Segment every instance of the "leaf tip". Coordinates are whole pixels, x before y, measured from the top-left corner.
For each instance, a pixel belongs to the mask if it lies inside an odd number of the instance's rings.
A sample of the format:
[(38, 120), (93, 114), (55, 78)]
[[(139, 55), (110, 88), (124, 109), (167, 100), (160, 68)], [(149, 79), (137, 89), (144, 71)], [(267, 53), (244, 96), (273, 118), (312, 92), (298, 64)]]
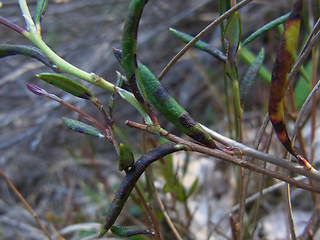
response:
[(47, 92), (43, 89), (33, 84), (27, 83), (26, 82), (26, 86), (28, 90), (37, 95), (42, 96), (47, 96), (48, 94), (48, 92)]

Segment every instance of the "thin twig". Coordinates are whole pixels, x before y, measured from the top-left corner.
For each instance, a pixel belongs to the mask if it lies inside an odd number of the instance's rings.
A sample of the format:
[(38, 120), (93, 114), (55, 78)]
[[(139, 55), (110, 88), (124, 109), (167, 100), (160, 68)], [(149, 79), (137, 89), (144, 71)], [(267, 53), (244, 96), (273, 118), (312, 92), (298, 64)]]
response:
[(116, 220), (121, 212), (136, 183), (140, 177), (149, 165), (155, 161), (171, 153), (182, 150), (185, 150), (186, 146), (170, 143), (166, 143), (155, 148), (144, 154), (139, 160), (135, 162), (133, 166), (128, 170), (126, 175), (122, 181), (108, 211), (104, 222), (103, 227), (99, 235), (99, 239), (109, 230)]
[(311, 32), (309, 35), (309, 36), (302, 50), (301, 51), (300, 56), (299, 54), (298, 59), (303, 52), (304, 52), (306, 48), (309, 44), (313, 36), (316, 31), (319, 31), (320, 23), (320, 19), (319, 17)]
[(0, 167), (0, 175), (6, 183), (9, 188), (10, 188), (23, 204), (31, 214), (35, 220), (39, 227), (47, 237), (50, 240), (52, 239), (49, 233), (41, 221), (36, 213), (25, 199), (22, 195), (17, 189), (14, 185), (6, 176), (2, 169)]
[(314, 210), (312, 215), (310, 218), (310, 219), (306, 225), (306, 226), (303, 232), (299, 238), (299, 240), (307, 240), (314, 239), (314, 235), (315, 236), (318, 229), (319, 229), (320, 223), (320, 205), (318, 204)]
[[(152, 187), (151, 185), (154, 195), (155, 199), (157, 202), (166, 221), (174, 235), (178, 240), (182, 240), (182, 238), (177, 230), (174, 225), (169, 216), (169, 215), (166, 210), (163, 204), (163, 203), (160, 198), (157, 190), (154, 185)], [(150, 174), (148, 174), (152, 181), (152, 183), (154, 183), (153, 176)]]
[(317, 181), (320, 181), (320, 174), (317, 170), (311, 171), (306, 171), (302, 166), (294, 164), (283, 159), (263, 152), (257, 150), (249, 147), (236, 141), (226, 137), (214, 131), (203, 125), (201, 125), (213, 138), (215, 140), (221, 143), (234, 149), (238, 149), (244, 155), (264, 161), (268, 162), (275, 165), (285, 168), (291, 171), (308, 177)]
[(286, 186), (284, 189), (283, 198), (284, 196), (284, 204), (286, 212), (287, 219), (290, 232), (291, 240), (297, 240), (296, 232), (295, 227), (294, 221), (293, 219), (292, 206), (291, 202), (290, 185), (288, 184), (286, 184)]
[(175, 56), (166, 66), (159, 75), (158, 78), (160, 82), (161, 80), (165, 75), (172, 67), (189, 49), (202, 37), (224, 20), (238, 10), (249, 3), (254, 0), (243, 0), (238, 4), (231, 8), (226, 12), (215, 20), (205, 28), (197, 35), (187, 44), (181, 49), (179, 53), (175, 55)]
[[(236, 158), (221, 151), (217, 149), (211, 149), (195, 143), (185, 140), (167, 132), (166, 133), (162, 132), (160, 135), (169, 140), (176, 143), (184, 145), (188, 147), (193, 151), (209, 155), (236, 165), (242, 167), (273, 177), (286, 182), (300, 188), (313, 192), (320, 193), (320, 189), (309, 185), (301, 183), (289, 177), (283, 175), (271, 170), (262, 168), (246, 161)], [(238, 148), (238, 149), (253, 153), (257, 152), (260, 153), (255, 156), (263, 156), (267, 161), (272, 162), (276, 165), (283, 167), (297, 173), (308, 176), (310, 178), (317, 179), (319, 182), (319, 173), (306, 171), (303, 167), (295, 165), (282, 159), (251, 149), (245, 146), (243, 149)], [(127, 125), (141, 130), (148, 131), (148, 127), (147, 125), (134, 122), (130, 121), (127, 121)]]
[[(265, 184), (266, 180), (266, 179), (265, 175), (262, 175), (260, 179), (259, 196), (255, 209), (253, 219), (253, 221), (252, 221), (254, 225), (253, 230), (251, 236), (251, 240), (253, 240), (255, 231), (256, 231), (258, 224), (257, 222), (259, 209), (260, 207), (263, 195), (263, 188)], [(274, 131), (272, 129), (270, 136), (268, 137), (268, 141), (267, 145), (266, 152), (268, 152), (271, 144), (272, 136)], [(263, 168), (267, 168), (267, 163), (265, 162), (264, 161)], [(268, 123), (267, 119), (266, 117), (264, 123)], [(258, 148), (258, 144), (256, 147)], [(247, 186), (248, 188), (248, 185)]]
[(148, 214), (150, 218), (151, 219), (155, 234), (156, 239), (162, 240), (163, 239), (161, 234), (160, 231), (159, 226), (159, 222), (152, 208), (148, 202), (145, 199), (139, 188), (138, 188), (136, 184), (134, 188), (137, 193), (139, 198)]
[[(280, 182), (262, 190), (262, 194), (263, 196), (267, 194), (269, 194), (283, 187), (288, 183), (285, 182)], [(250, 204), (258, 199), (261, 195), (260, 191), (259, 191), (246, 199), (246, 205)], [(307, 180), (308, 179), (304, 176), (300, 176), (295, 178), (294, 179), (299, 182)], [(238, 204), (233, 207), (232, 207), (230, 212), (233, 213), (238, 211), (240, 206)]]
[(288, 76), (287, 85), (287, 86), (291, 83), (298, 72), (300, 68), (309, 55), (314, 46), (317, 44), (320, 38), (320, 32), (319, 30), (312, 40), (309, 45), (305, 48), (304, 52), (300, 55), (299, 56), (299, 57), (295, 63), (291, 71)]
[(21, 34), (25, 34), (23, 33), (26, 32), (26, 30), (15, 24), (5, 18), (0, 16), (0, 24), (2, 24), (15, 31)]

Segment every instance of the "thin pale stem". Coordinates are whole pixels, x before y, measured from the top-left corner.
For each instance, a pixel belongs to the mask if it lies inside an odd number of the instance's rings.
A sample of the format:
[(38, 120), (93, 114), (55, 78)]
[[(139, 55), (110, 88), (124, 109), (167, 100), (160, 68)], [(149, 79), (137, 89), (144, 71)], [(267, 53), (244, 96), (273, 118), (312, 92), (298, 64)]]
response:
[(243, 7), (249, 3), (254, 0), (243, 0), (238, 4), (233, 7), (226, 12), (215, 20), (204, 29), (197, 35), (187, 44), (184, 47), (167, 65), (158, 76), (159, 81), (160, 81), (178, 60), (202, 37), (214, 28), (224, 20)]
[[(262, 193), (260, 191), (254, 194), (246, 199), (246, 203), (247, 205), (252, 203), (261, 197), (261, 195), (264, 195), (263, 196), (271, 193), (277, 190), (278, 190), (283, 187), (286, 186), (287, 183), (285, 182), (280, 182), (262, 190)], [(299, 182), (307, 180), (308, 179), (304, 176), (300, 176), (293, 179), (297, 181)], [(233, 213), (237, 212), (239, 209), (240, 205), (238, 204), (233, 207), (232, 208), (230, 212)]]
[(17, 189), (14, 185), (6, 176), (0, 167), (0, 175), (7, 185), (14, 193), (28, 210), (35, 220), (39, 227), (47, 237), (50, 240), (52, 239), (49, 233), (41, 221), (36, 213), (25, 199), (22, 195)]
[(148, 202), (146, 200), (141, 192), (137, 186), (136, 184), (134, 187), (134, 188), (137, 193), (139, 198), (148, 214), (152, 222), (153, 228), (154, 228), (154, 232), (156, 239), (163, 240), (163, 239), (160, 232), (159, 226), (159, 222), (152, 208)]
[(310, 42), (309, 44), (299, 56), (292, 69), (288, 76), (287, 86), (291, 83), (296, 75), (299, 71), (300, 68), (309, 55), (315, 45), (318, 44), (319, 38), (320, 40), (320, 31), (318, 31), (316, 35), (314, 37)]
[[(254, 214), (252, 223), (253, 221), (254, 227), (251, 236), (251, 240), (253, 240), (254, 236), (254, 232), (255, 232), (258, 225), (257, 221), (258, 217), (259, 210), (261, 203), (263, 195), (263, 187), (265, 184), (266, 179), (265, 175), (262, 175), (260, 179), (260, 188), (259, 197), (256, 205)], [(273, 130), (272, 130), (270, 135), (268, 138), (268, 142), (266, 152), (268, 152), (271, 144)], [(269, 119), (267, 118), (265, 118), (263, 125), (263, 126), (268, 123)], [(255, 142), (258, 144), (254, 147), (257, 149), (261, 139), (259, 139)], [(264, 169), (267, 168), (267, 164), (268, 163), (264, 162), (263, 167)], [(263, 132), (265, 131), (265, 128), (263, 127), (260, 129), (264, 129)], [(247, 190), (249, 185), (250, 184), (247, 184)], [(262, 135), (259, 136), (262, 137)], [(247, 182), (249, 183), (249, 181)], [(249, 180), (249, 177), (248, 178)], [(246, 202), (245, 203), (246, 205)]]
[(36, 33), (36, 27), (32, 19), (32, 17), (29, 10), (26, 0), (19, 0), (19, 3), (23, 16), (25, 19), (27, 27), (27, 30), (31, 33)]
[[(302, 188), (309, 191), (320, 193), (320, 189), (311, 186), (306, 184), (300, 183), (291, 178), (278, 173), (268, 169), (264, 169), (260, 167), (246, 161), (236, 158), (221, 151), (217, 149), (213, 149), (205, 147), (201, 145), (185, 140), (165, 131), (164, 129), (161, 129), (159, 133), (161, 136), (173, 142), (181, 144), (187, 146), (189, 150), (194, 151), (215, 157), (217, 158), (247, 169), (279, 179), (297, 187)], [(289, 170), (309, 177), (318, 181), (320, 181), (320, 174), (317, 172), (313, 172), (307, 171), (302, 167), (289, 162), (279, 158), (252, 149), (251, 152), (260, 152), (254, 156), (259, 159), (260, 158), (256, 156), (262, 156), (264, 161), (271, 162), (276, 165), (280, 166)], [(127, 121), (127, 125), (141, 130), (148, 131), (149, 126), (131, 121)], [(250, 153), (249, 148), (245, 146), (241, 149), (238, 149), (247, 153)], [(243, 144), (238, 143), (240, 147)]]
[(291, 195), (290, 192), (290, 186), (288, 183), (284, 190), (284, 204), (286, 207), (286, 211), (288, 224), (291, 238), (289, 239), (293, 240), (297, 240), (295, 228), (295, 226), (292, 213)]
[(170, 217), (167, 212), (163, 203), (160, 198), (158, 193), (156, 189), (155, 188), (154, 195), (155, 193), (155, 198), (157, 202), (160, 207), (161, 211), (164, 216), (165, 219), (171, 230), (175, 236), (177, 240), (182, 240), (182, 238), (177, 230), (174, 225), (170, 218)]
[(313, 171), (307, 171), (301, 166), (296, 165), (285, 160), (277, 157), (257, 150), (249, 147), (236, 141), (226, 137), (210, 129), (203, 125), (201, 125), (213, 138), (215, 140), (231, 148), (236, 149), (237, 149), (244, 155), (264, 161), (268, 162), (275, 165), (285, 168), (296, 173), (298, 173), (308, 177), (317, 181), (320, 181), (320, 174), (317, 170), (313, 169), (311, 170)]

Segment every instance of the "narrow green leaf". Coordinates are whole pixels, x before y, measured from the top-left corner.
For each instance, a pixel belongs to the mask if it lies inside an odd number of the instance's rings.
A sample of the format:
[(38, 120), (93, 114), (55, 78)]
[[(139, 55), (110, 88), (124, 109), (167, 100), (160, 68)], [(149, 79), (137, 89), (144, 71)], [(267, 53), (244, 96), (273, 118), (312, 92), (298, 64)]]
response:
[[(255, 55), (247, 48), (245, 47), (241, 47), (239, 51), (239, 54), (241, 58), (247, 65), (251, 66), (255, 59)], [(270, 84), (271, 80), (271, 72), (263, 65), (259, 68), (258, 76), (267, 83)]]
[(133, 166), (134, 162), (134, 158), (133, 154), (124, 144), (120, 143), (119, 156), (119, 171), (127, 170)]
[(169, 155), (164, 158), (166, 160), (163, 163), (161, 170), (161, 173), (167, 183), (173, 182), (172, 181), (175, 177), (175, 175), (173, 161), (172, 155)]
[[(208, 53), (214, 56), (218, 59), (223, 62), (226, 62), (226, 56), (219, 50), (204, 42), (200, 40), (193, 46)], [(247, 48), (243, 47), (241, 47), (240, 51), (239, 49), (239, 54), (242, 59), (250, 66), (256, 57)], [(172, 28), (170, 28), (170, 32), (177, 38), (180, 40), (185, 43), (189, 43), (193, 38), (193, 37), (187, 34)], [(261, 66), (258, 73), (259, 77), (261, 77), (265, 82), (270, 83), (271, 81), (271, 74), (269, 70), (264, 66)]]
[[(218, 0), (218, 3), (219, 15), (222, 15), (223, 14), (231, 8), (230, 0)], [(220, 28), (220, 32), (222, 36), (225, 30), (225, 24), (223, 21), (219, 24)]]
[(264, 58), (264, 49), (262, 48), (258, 55), (253, 62), (246, 72), (240, 84), (240, 98), (241, 104), (244, 104), (245, 99), (248, 95), (252, 87), (254, 80), (255, 80), (260, 68), (262, 65)]
[(1, 44), (0, 47), (0, 58), (17, 55), (23, 55), (28, 56), (34, 58), (38, 60), (55, 71), (57, 70), (55, 67), (49, 60), (42, 52), (41, 50), (33, 46), (23, 45), (17, 45), (5, 44)]
[(96, 128), (82, 122), (72, 119), (64, 117), (62, 117), (62, 120), (65, 125), (69, 128), (75, 131), (88, 135), (100, 138), (104, 138), (105, 136), (99, 131)]
[(127, 237), (128, 231), (130, 231), (126, 228), (122, 226), (112, 226), (110, 229), (111, 232), (116, 235), (120, 237)]
[[(218, 49), (213, 47), (207, 43), (203, 41), (199, 40), (194, 46), (196, 48), (206, 52), (215, 57), (219, 60), (223, 62), (227, 61), (226, 60), (226, 56)], [(170, 31), (173, 35), (174, 36), (181, 41), (187, 44), (188, 43), (193, 39), (193, 37), (185, 33), (175, 29), (171, 28), (170, 27)]]
[(43, 74), (38, 74), (37, 77), (44, 81), (57, 87), (77, 97), (85, 99), (94, 99), (94, 97), (92, 93), (85, 87), (72, 79), (62, 75), (54, 73), (41, 73)]
[(38, 0), (37, 3), (36, 11), (35, 16), (35, 23), (38, 25), (40, 22), (41, 18), (43, 14), (46, 9), (47, 5), (49, 1), (50, 0)]
[[(300, 109), (308, 96), (311, 90), (310, 85), (305, 79), (303, 76), (301, 76), (299, 77), (294, 89), (294, 98), (296, 102), (297, 109)], [(311, 79), (312, 71), (312, 63), (310, 60), (305, 67), (305, 70), (307, 75), (309, 79)]]
[(198, 185), (199, 180), (197, 177), (194, 182), (192, 184), (188, 192), (186, 197), (188, 198), (193, 194), (196, 189)]
[(151, 236), (155, 235), (148, 230), (132, 228), (129, 228), (121, 226), (112, 226), (110, 229), (111, 232), (119, 237), (130, 237), (130, 239), (142, 239), (140, 238), (133, 238), (133, 236), (135, 236), (144, 234), (153, 235)]
[(163, 191), (164, 193), (175, 192), (176, 191), (176, 187), (168, 183), (166, 183), (165, 185), (164, 183)]
[(236, 56), (240, 42), (241, 32), (241, 23), (240, 16), (238, 12), (234, 12), (228, 20), (223, 37), (223, 38), (227, 40), (227, 56), (226, 69), (225, 69), (227, 74), (232, 81), (238, 80), (238, 74), (236, 64)]
[(184, 187), (182, 184), (183, 183), (178, 182), (180, 183), (176, 183), (178, 184), (177, 193), (177, 197), (178, 201), (182, 202), (183, 203), (187, 202), (186, 201), (186, 195)]
[(241, 31), (241, 21), (240, 16), (238, 12), (233, 13), (231, 16), (228, 20), (226, 28), (224, 34), (224, 39), (225, 37), (228, 41), (228, 43), (232, 49), (238, 49), (239, 43), (240, 45)]
[[(129, 102), (129, 103), (137, 109), (144, 119), (145, 123), (148, 125), (153, 125), (153, 123), (147, 112), (143, 106), (137, 101), (133, 98), (133, 94), (132, 93), (125, 90), (121, 88), (116, 88), (117, 93), (125, 100)], [(117, 75), (117, 79), (120, 78), (121, 78), (121, 73), (117, 72), (116, 71)]]
[(242, 44), (243, 47), (257, 38), (266, 32), (275, 27), (285, 22), (288, 17), (290, 13), (287, 14), (282, 16), (272, 21), (260, 28), (249, 36), (249, 37), (244, 40)]

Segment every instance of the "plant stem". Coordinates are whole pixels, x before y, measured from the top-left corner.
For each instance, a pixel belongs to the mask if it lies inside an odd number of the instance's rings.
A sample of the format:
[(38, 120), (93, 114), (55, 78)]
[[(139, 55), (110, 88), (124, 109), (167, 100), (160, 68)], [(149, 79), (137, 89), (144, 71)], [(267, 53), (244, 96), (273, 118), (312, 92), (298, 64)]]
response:
[(25, 19), (27, 27), (27, 30), (31, 33), (36, 33), (37, 29), (32, 19), (29, 9), (27, 5), (26, 0), (19, 0), (19, 3), (23, 16)]
[(15, 31), (21, 34), (23, 34), (27, 31), (26, 30), (15, 24), (11, 22), (5, 18), (1, 16), (0, 17), (0, 24), (2, 24)]
[(47, 237), (50, 240), (52, 239), (49, 233), (41, 221), (36, 213), (29, 204), (19, 191), (17, 189), (12, 182), (8, 179), (0, 167), (0, 175), (7, 185), (14, 193), (19, 199), (27, 209), (33, 217), (40, 228)]
[(42, 39), (40, 35), (27, 32), (23, 34), (38, 47), (51, 61), (55, 63), (56, 67), (62, 72), (72, 75), (88, 82), (104, 89), (111, 92), (115, 92), (115, 86), (104, 79), (95, 75), (96, 74), (86, 72), (74, 66), (68, 62), (63, 59), (50, 49)]
[[(264, 169), (255, 165), (244, 160), (239, 159), (227, 154), (217, 149), (213, 149), (196, 144), (178, 137), (172, 134), (161, 128), (161, 129), (156, 133), (169, 140), (183, 145), (189, 148), (188, 152), (189, 151), (194, 151), (212, 156), (239, 166), (241, 166), (260, 173), (268, 175), (273, 177), (287, 182), (291, 184), (308, 190), (314, 192), (320, 193), (320, 189), (311, 186), (306, 184), (301, 185), (301, 184), (294, 180), (278, 173), (268, 169)], [(300, 174), (306, 176), (311, 179), (318, 181), (320, 181), (320, 174), (317, 170), (311, 171), (306, 171), (303, 167), (284, 160), (284, 159), (253, 149), (245, 145), (228, 138), (217, 133), (202, 125), (201, 125), (217, 142), (222, 142), (232, 148), (237, 149), (244, 155), (259, 159), (289, 170), (292, 172)], [(127, 121), (126, 125), (145, 131), (155, 134), (155, 133), (149, 130), (151, 126), (130, 121)]]
[(211, 23), (197, 35), (187, 44), (184, 47), (167, 65), (159, 75), (158, 78), (159, 82), (160, 81), (176, 62), (190, 49), (193, 45), (197, 43), (200, 38), (206, 34), (224, 20), (238, 10), (249, 3), (254, 0), (244, 0), (230, 9)]

